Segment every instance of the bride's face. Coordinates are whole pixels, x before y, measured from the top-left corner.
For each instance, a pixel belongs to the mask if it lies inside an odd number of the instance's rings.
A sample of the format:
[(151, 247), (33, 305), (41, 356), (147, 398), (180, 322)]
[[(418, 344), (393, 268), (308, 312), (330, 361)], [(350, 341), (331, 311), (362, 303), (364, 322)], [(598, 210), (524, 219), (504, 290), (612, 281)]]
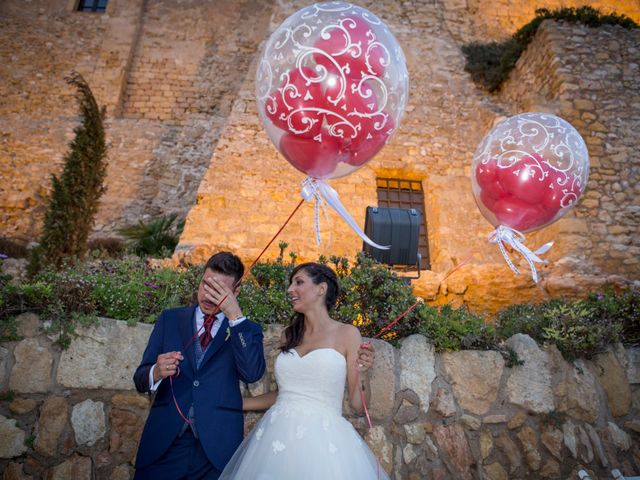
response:
[(303, 313), (311, 308), (315, 308), (320, 305), (324, 305), (326, 292), (326, 283), (315, 284), (310, 276), (303, 269), (295, 274), (287, 291), (287, 293), (293, 308), (295, 312)]

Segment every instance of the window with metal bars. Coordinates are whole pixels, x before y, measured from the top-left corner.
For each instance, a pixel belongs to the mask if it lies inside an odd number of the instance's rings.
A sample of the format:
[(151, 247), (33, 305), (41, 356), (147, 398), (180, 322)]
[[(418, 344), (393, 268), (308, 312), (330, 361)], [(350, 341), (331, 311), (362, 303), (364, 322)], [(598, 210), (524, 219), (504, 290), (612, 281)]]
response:
[(106, 11), (106, 7), (109, 0), (80, 0), (78, 4), (77, 10), (85, 12), (94, 12), (103, 13)]
[(420, 269), (430, 269), (430, 262), (428, 241), (427, 234), (427, 223), (424, 206), (424, 194), (421, 181), (413, 180), (407, 180), (395, 178), (376, 178), (378, 205), (380, 207), (392, 208), (415, 209), (421, 213), (422, 223), (420, 227), (419, 244), (418, 251), (421, 256)]

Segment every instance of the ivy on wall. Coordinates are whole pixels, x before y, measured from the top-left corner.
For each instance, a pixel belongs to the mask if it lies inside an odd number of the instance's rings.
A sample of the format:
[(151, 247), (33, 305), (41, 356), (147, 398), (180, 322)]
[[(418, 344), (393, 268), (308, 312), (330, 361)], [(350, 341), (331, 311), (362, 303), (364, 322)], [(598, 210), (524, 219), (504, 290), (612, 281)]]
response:
[(465, 70), (470, 74), (474, 82), (480, 87), (490, 92), (498, 91), (535, 35), (541, 23), (545, 20), (550, 19), (582, 24), (591, 27), (598, 27), (604, 25), (617, 25), (630, 29), (640, 26), (627, 16), (614, 13), (604, 14), (588, 5), (577, 8), (560, 8), (555, 10), (537, 9), (535, 18), (517, 31), (509, 38), (500, 42), (491, 42), (487, 43), (473, 42), (462, 46), (462, 51), (466, 58)]

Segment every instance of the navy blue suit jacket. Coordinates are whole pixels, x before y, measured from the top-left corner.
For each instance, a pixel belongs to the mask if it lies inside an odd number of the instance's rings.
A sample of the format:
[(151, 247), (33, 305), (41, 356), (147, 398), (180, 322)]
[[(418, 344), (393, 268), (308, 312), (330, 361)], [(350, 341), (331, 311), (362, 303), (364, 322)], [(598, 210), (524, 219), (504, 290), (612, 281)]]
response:
[[(173, 392), (183, 414), (187, 415), (191, 404), (193, 404), (197, 431), (202, 446), (210, 461), (221, 472), (243, 439), (243, 414), (239, 380), (250, 383), (260, 380), (265, 370), (262, 329), (248, 319), (231, 328), (226, 318), (207, 349), (200, 368), (196, 369), (194, 349), (194, 315), (196, 305), (163, 311), (153, 329), (141, 362), (134, 375), (134, 381), (138, 392), (149, 392), (149, 373), (159, 354), (174, 351), (181, 351), (185, 359), (180, 363), (180, 374), (173, 377)], [(136, 468), (143, 468), (157, 461), (167, 450), (182, 429), (184, 422), (174, 404), (170, 379), (163, 380), (158, 388), (143, 431), (136, 460)]]

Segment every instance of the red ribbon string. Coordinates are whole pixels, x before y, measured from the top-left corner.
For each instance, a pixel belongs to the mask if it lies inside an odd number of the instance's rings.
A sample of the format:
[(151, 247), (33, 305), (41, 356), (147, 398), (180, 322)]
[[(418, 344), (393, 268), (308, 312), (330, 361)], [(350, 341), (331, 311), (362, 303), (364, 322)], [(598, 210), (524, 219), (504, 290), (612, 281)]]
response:
[[(267, 244), (243, 275), (234, 285), (233, 290), (239, 286), (245, 275), (250, 272), (262, 256), (290, 221), (305, 201), (303, 197), (298, 204), (281, 227)], [(215, 315), (217, 314), (220, 309), (220, 305), (222, 305), (228, 296), (229, 292), (215, 307), (214, 309), (205, 319), (202, 326), (198, 329), (184, 347), (184, 350), (188, 349), (195, 339), (199, 337), (201, 330), (213, 323)], [(174, 374), (169, 377), (173, 401), (177, 411), (181, 418), (191, 426), (191, 423), (182, 412), (178, 404), (173, 387), (172, 379), (173, 375), (179, 376), (179, 367)]]
[[(415, 308), (420, 302), (420, 300), (416, 300), (416, 302), (379, 331), (373, 338), (378, 338), (385, 332), (393, 327), (398, 322)], [(370, 432), (373, 428), (366, 402), (363, 387), (360, 383), (358, 378), (357, 378), (359, 386), (360, 396)], [(472, 254), (459, 264), (453, 267), (446, 273), (441, 282), (443, 282), (452, 274), (470, 261), (474, 255)], [(380, 476), (379, 470), (380, 466), (379, 462), (377, 462), (377, 476)], [(359, 377), (359, 370), (358, 375)]]

